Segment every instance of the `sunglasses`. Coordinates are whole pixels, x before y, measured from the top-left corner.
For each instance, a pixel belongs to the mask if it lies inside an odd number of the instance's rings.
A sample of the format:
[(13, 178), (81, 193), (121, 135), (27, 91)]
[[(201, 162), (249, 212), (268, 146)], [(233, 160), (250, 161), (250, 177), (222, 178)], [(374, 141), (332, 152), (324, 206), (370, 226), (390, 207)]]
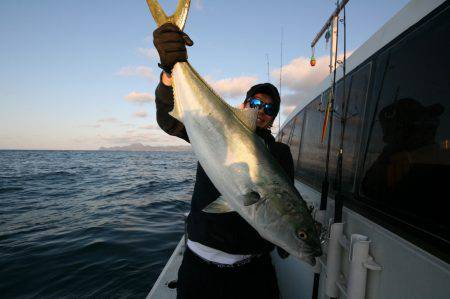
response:
[(262, 108), (265, 109), (263, 110), (266, 115), (274, 117), (276, 114), (275, 106), (271, 103), (266, 103), (257, 98), (250, 98), (249, 100), (249, 104), (251, 108), (257, 108), (258, 110)]

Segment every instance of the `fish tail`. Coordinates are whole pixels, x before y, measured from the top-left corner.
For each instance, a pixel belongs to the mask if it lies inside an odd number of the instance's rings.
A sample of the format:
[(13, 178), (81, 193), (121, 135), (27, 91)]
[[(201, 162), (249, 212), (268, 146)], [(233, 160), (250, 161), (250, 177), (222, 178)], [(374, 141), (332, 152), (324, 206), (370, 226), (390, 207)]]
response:
[(184, 29), (185, 24), (189, 10), (190, 4), (190, 0), (179, 0), (174, 14), (167, 16), (163, 9), (157, 0), (147, 0), (147, 3), (153, 17), (158, 27), (166, 23), (171, 23), (177, 26), (180, 30)]

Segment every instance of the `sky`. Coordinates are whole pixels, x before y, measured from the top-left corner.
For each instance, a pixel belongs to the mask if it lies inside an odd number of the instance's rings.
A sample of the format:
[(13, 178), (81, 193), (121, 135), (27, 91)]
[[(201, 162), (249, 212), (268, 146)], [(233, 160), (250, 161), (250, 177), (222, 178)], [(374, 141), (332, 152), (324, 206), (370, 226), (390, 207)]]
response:
[[(108, 0), (39, 0), (1, 0), (0, 8), (0, 149), (95, 150), (102, 146), (120, 146), (138, 143), (153, 146), (186, 145), (181, 139), (167, 135), (156, 125), (154, 91), (159, 81), (158, 56), (152, 42), (152, 33), (156, 28), (145, 0), (112, 1)], [(310, 43), (335, 8), (335, 1), (329, 0), (304, 1), (300, 0), (258, 1), (192, 0), (191, 7), (185, 29), (195, 44), (187, 50), (190, 63), (230, 105), (237, 105), (242, 101), (248, 88), (257, 83), (270, 81), (278, 87), (280, 70), (282, 64), (282, 123), (295, 105), (308, 101), (306, 94), (327, 75), (327, 48), (323, 37), (314, 51), (318, 64), (313, 68), (309, 66)], [(403, 0), (350, 0), (347, 6), (347, 50), (350, 54), (360, 46), (409, 1)], [(173, 13), (177, 0), (159, 0), (168, 14)], [(283, 40), (283, 58), (281, 62), (281, 40)]]

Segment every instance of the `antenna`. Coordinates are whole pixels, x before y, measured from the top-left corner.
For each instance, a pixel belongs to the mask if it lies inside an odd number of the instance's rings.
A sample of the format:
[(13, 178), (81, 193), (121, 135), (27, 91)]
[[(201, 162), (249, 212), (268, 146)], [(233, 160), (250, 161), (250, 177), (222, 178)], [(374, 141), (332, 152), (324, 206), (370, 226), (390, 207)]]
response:
[[(281, 27), (281, 31), (280, 48), (280, 68), (279, 81), (279, 85), (280, 103), (280, 112), (281, 110), (281, 104), (282, 86), (282, 79), (283, 61), (283, 27)], [(278, 128), (278, 132), (280, 131), (281, 127), (281, 113), (279, 113)]]
[(267, 82), (271, 83), (270, 82), (270, 78), (269, 71), (270, 68), (269, 67), (269, 54), (266, 53), (267, 70)]

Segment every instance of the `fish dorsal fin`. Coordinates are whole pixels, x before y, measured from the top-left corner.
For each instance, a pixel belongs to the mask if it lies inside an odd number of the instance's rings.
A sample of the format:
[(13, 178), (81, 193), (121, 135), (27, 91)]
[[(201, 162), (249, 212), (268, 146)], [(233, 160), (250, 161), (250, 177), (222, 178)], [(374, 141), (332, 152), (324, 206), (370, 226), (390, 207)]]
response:
[(234, 211), (225, 200), (223, 196), (221, 196), (204, 208), (203, 211), (209, 213), (226, 213)]
[(253, 132), (255, 132), (256, 128), (256, 124), (258, 111), (257, 109), (249, 108), (241, 109), (233, 107), (231, 107), (231, 108), (233, 112), (237, 117), (247, 128)]

